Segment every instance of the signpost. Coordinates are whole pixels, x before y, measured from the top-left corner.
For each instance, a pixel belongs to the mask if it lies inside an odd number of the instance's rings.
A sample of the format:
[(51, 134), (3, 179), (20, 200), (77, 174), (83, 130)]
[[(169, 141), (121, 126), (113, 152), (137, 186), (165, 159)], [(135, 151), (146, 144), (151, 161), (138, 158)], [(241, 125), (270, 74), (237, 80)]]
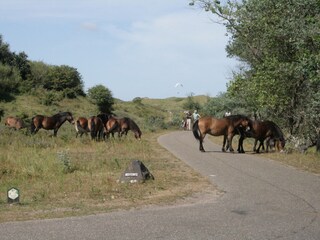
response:
[(20, 193), (18, 189), (13, 187), (9, 189), (7, 193), (7, 199), (8, 203), (12, 204), (13, 203), (19, 203)]
[(131, 183), (143, 182), (146, 180), (150, 179), (154, 179), (154, 177), (153, 176), (142, 162), (138, 160), (133, 160), (122, 175), (121, 174), (120, 181), (122, 183), (128, 182)]

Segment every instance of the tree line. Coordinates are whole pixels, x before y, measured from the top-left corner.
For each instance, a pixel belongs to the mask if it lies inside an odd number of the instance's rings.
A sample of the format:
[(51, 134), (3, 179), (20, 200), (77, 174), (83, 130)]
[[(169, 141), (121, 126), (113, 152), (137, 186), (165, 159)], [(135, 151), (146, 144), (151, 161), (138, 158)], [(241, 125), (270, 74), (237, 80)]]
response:
[(114, 101), (111, 91), (106, 87), (102, 85), (98, 85), (88, 89), (88, 94), (85, 93), (84, 86), (81, 75), (76, 68), (65, 65), (60, 66), (47, 64), (41, 61), (32, 61), (28, 59), (28, 55), (24, 52), (17, 53), (10, 50), (10, 45), (4, 41), (2, 35), (0, 35), (0, 101), (12, 101), (16, 95), (23, 94), (30, 94), (41, 95), (41, 103), (45, 105), (51, 105), (63, 98), (75, 98), (78, 96), (87, 96), (90, 101), (95, 104), (101, 112), (111, 112)]
[(228, 83), (226, 97), (238, 107), (243, 108), (257, 116), (263, 119), (273, 119), (283, 126), (293, 136), (297, 136), (305, 140), (310, 146), (318, 144), (320, 152), (320, 23), (320, 7), (319, 0), (246, 0), (240, 1), (230, 0), (222, 2), (215, 0), (195, 0), (190, 2), (190, 6), (196, 6), (218, 17), (219, 23), (223, 24), (226, 28), (229, 39), (226, 49), (227, 55), (240, 61), (240, 67), (233, 72), (232, 80)]

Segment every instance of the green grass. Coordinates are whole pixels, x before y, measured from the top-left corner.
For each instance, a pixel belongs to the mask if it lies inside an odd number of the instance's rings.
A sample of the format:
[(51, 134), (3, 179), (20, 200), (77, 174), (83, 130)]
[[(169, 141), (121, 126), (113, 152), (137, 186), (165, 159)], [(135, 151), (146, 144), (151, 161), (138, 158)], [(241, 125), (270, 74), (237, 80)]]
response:
[[(202, 189), (212, 188), (208, 181), (193, 171), (158, 145), (156, 139), (161, 128), (167, 127), (165, 121), (168, 117), (168, 113), (165, 108), (160, 109), (144, 103), (139, 104), (117, 100), (115, 106), (115, 113), (119, 116), (128, 116), (135, 120), (143, 132), (142, 141), (135, 140), (131, 131), (124, 140), (112, 139), (106, 142), (93, 142), (88, 135), (81, 138), (75, 138), (74, 126), (67, 122), (62, 125), (56, 138), (52, 137), (52, 131), (41, 130), (35, 135), (31, 136), (26, 129), (15, 131), (6, 128), (2, 122), (0, 126), (0, 222), (31, 219), (60, 217), (96, 213), (142, 206), (146, 204), (168, 204)], [(5, 113), (4, 118), (9, 115), (22, 117), (28, 122), (35, 114), (51, 115), (61, 111), (71, 111), (75, 119), (80, 116), (89, 117), (98, 113), (97, 108), (82, 97), (73, 100), (65, 99), (51, 106), (44, 106), (36, 96), (18, 96), (14, 101), (7, 103), (0, 102), (0, 107)], [(117, 182), (123, 172), (131, 161), (136, 159), (143, 162), (155, 177), (155, 181), (148, 181), (143, 184), (121, 184)], [(7, 189), (13, 186), (19, 188), (21, 196), (20, 204), (11, 206), (7, 202)]]
[[(1, 128), (0, 148), (2, 153), (0, 157), (0, 222), (31, 219), (59, 217), (105, 212), (117, 209), (126, 209), (147, 204), (168, 204), (173, 201), (187, 196), (202, 189), (212, 188), (208, 181), (169, 154), (165, 150), (158, 146), (156, 139), (159, 134), (151, 133), (146, 133), (141, 141), (136, 141), (130, 132), (126, 139), (118, 140), (110, 140), (106, 142), (94, 142), (87, 136), (76, 139), (71, 125), (66, 125), (64, 129), (59, 131), (56, 138), (50, 136), (48, 131), (42, 130), (34, 136), (26, 135), (21, 132)], [(142, 161), (154, 176), (156, 180), (151, 180), (141, 184), (131, 184), (119, 183), (118, 179), (131, 161), (136, 159)], [(6, 203), (6, 192), (11, 187), (19, 188), (21, 196), (19, 205), (12, 206)]]
[[(89, 136), (75, 137), (74, 126), (67, 122), (59, 129), (57, 138), (52, 137), (53, 133), (42, 129), (35, 135), (31, 136), (26, 129), (15, 131), (6, 128), (2, 120), (0, 128), (0, 222), (33, 219), (62, 217), (98, 213), (143, 206), (150, 204), (170, 204), (200, 191), (215, 190), (208, 180), (195, 172), (189, 167), (157, 144), (157, 137), (169, 128), (174, 130), (179, 127), (173, 124), (175, 119), (180, 120), (180, 114), (183, 114), (183, 105), (186, 99), (182, 98), (158, 99), (145, 99), (137, 103), (117, 100), (115, 106), (115, 113), (119, 116), (128, 116), (135, 120), (143, 132), (142, 141), (136, 141), (130, 131), (127, 138), (122, 140), (112, 139), (105, 142), (93, 142)], [(0, 108), (5, 111), (5, 116), (23, 116), (27, 121), (37, 114), (51, 115), (59, 111), (71, 111), (75, 118), (80, 116), (89, 117), (98, 113), (97, 108), (82, 97), (73, 100), (65, 99), (54, 105), (50, 106), (41, 105), (37, 96), (19, 96), (15, 101), (7, 103), (0, 102)], [(320, 173), (319, 154), (315, 153), (299, 154), (282, 154), (273, 153), (260, 155), (275, 159), (308, 171)], [(122, 184), (117, 181), (132, 159), (142, 161), (154, 176), (155, 180), (146, 182), (142, 184)], [(17, 187), (20, 191), (20, 204), (14, 205), (7, 204), (7, 190), (11, 187)], [(246, 139), (244, 149), (251, 149), (252, 145)], [(196, 101), (206, 101), (206, 97), (200, 96)], [(219, 145), (223, 141), (218, 138), (213, 137)]]

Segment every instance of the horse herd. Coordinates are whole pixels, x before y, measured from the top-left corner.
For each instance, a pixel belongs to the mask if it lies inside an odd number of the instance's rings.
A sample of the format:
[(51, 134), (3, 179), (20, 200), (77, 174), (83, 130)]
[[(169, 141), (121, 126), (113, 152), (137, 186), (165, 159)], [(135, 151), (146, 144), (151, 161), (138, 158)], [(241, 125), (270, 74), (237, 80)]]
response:
[[(115, 116), (102, 113), (98, 115), (87, 118), (83, 117), (79, 117), (76, 121), (74, 119), (71, 112), (60, 112), (52, 116), (36, 115), (31, 119), (30, 130), (32, 134), (36, 134), (41, 128), (47, 130), (53, 130), (54, 136), (57, 136), (57, 133), (62, 124), (67, 121), (75, 126), (76, 132), (76, 136), (90, 133), (92, 140), (99, 140), (108, 138), (111, 133), (114, 137), (114, 133), (118, 133), (118, 136), (127, 135), (129, 130), (133, 131), (135, 138), (140, 140), (142, 133), (140, 129), (136, 123), (132, 119), (127, 117), (121, 118), (115, 117)], [(14, 128), (18, 130), (27, 127), (22, 119), (14, 117), (8, 117), (5, 121), (5, 125), (9, 127)]]
[[(248, 137), (256, 139), (255, 140), (253, 151), (259, 153), (261, 147), (264, 148), (264, 141), (266, 141), (266, 153), (272, 146), (275, 147), (280, 151), (283, 151), (285, 144), (285, 139), (283, 133), (279, 127), (274, 122), (270, 121), (264, 121), (252, 120), (248, 117), (243, 115), (232, 115), (219, 119), (212, 117), (203, 117), (198, 120), (194, 122), (192, 131), (194, 136), (199, 142), (199, 150), (204, 152), (203, 141), (207, 133), (214, 136), (224, 136), (223, 142), (222, 151), (230, 150), (232, 153), (234, 150), (232, 146), (232, 139), (236, 134), (240, 135), (238, 146), (238, 153), (244, 153), (243, 144), (243, 140)], [(259, 144), (258, 148), (256, 147), (259, 140)]]
[[(252, 120), (248, 117), (243, 115), (231, 115), (219, 119), (209, 116), (200, 118), (194, 122), (192, 131), (194, 136), (199, 142), (199, 150), (204, 152), (203, 141), (207, 133), (214, 136), (224, 136), (223, 140), (222, 151), (228, 151), (233, 152), (232, 140), (235, 135), (240, 135), (238, 146), (238, 153), (244, 153), (243, 142), (245, 138), (254, 138), (255, 140), (253, 151), (259, 153), (261, 146), (264, 150), (264, 141), (266, 141), (266, 153), (272, 147), (276, 147), (279, 151), (283, 151), (285, 144), (284, 136), (280, 128), (273, 121), (264, 121)], [(142, 133), (137, 124), (131, 119), (127, 117), (121, 118), (103, 113), (88, 118), (80, 117), (75, 121), (70, 112), (60, 112), (50, 117), (42, 115), (37, 115), (32, 118), (30, 128), (32, 134), (36, 134), (41, 128), (54, 131), (54, 136), (56, 136), (59, 129), (64, 122), (68, 121), (75, 126), (76, 132), (76, 136), (90, 133), (92, 140), (98, 140), (109, 138), (110, 134), (118, 133), (118, 136), (127, 135), (129, 130), (133, 131), (135, 138), (140, 140)], [(18, 129), (25, 127), (24, 123), (21, 119), (13, 117), (7, 117), (5, 125)], [(259, 147), (256, 146), (259, 141)]]

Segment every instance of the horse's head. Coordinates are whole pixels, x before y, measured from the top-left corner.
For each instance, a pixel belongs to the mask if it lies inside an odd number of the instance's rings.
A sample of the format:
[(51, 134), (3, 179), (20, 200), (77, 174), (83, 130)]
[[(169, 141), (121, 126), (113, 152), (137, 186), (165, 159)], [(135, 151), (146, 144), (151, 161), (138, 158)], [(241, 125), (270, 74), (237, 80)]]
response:
[(68, 123), (74, 124), (75, 122), (71, 113), (72, 112), (66, 112), (66, 114), (67, 118), (66, 119), (70, 122)]
[(252, 128), (252, 121), (249, 117), (242, 115), (232, 115), (227, 117), (228, 118), (233, 122), (234, 127), (239, 127), (246, 131), (250, 131)]
[(141, 140), (141, 135), (143, 134), (139, 131), (135, 131), (134, 134), (135, 138), (139, 140)]

